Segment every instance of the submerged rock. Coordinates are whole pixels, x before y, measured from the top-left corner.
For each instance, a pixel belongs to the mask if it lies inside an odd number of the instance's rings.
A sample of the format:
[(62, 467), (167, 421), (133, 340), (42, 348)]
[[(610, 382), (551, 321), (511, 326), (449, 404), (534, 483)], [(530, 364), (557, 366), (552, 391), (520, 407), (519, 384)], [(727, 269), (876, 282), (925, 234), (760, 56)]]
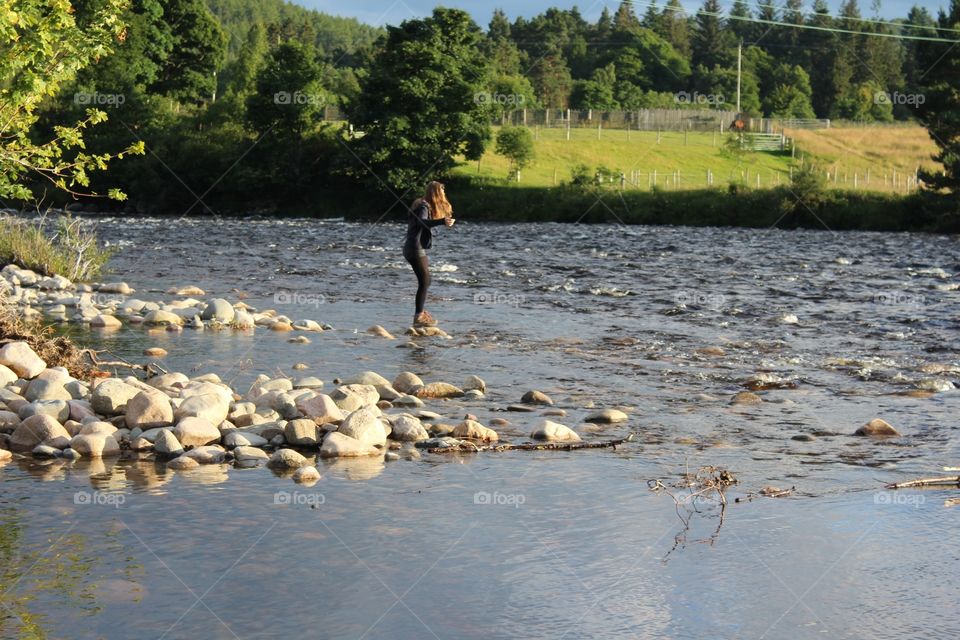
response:
[(279, 449), (271, 455), (268, 464), (273, 467), (290, 468), (295, 469), (308, 464), (308, 460), (303, 455), (292, 449)]
[(381, 451), (375, 447), (340, 432), (332, 432), (327, 434), (320, 449), (319, 453), (321, 457), (355, 457), (381, 455)]
[(455, 427), (451, 434), (455, 438), (475, 440), (485, 442), (490, 442), (499, 440), (499, 436), (494, 430), (484, 426), (476, 421), (468, 419), (462, 422)]
[(860, 427), (855, 431), (854, 435), (861, 436), (882, 437), (902, 435), (891, 425), (882, 419), (877, 418), (872, 420), (868, 423)]
[(549, 396), (542, 392), (537, 390), (531, 390), (522, 395), (521, 402), (527, 404), (554, 405), (553, 401)]
[(609, 424), (625, 422), (629, 420), (629, 416), (622, 411), (615, 409), (605, 409), (598, 412), (593, 413), (586, 417), (584, 421), (594, 423)]
[(575, 442), (581, 440), (580, 436), (567, 426), (547, 420), (539, 422), (530, 435), (531, 438), (551, 442)]
[(419, 398), (437, 398), (435, 399), (446, 398), (459, 397), (464, 395), (464, 391), (451, 384), (443, 382), (434, 382), (426, 385), (421, 388), (416, 390), (415, 395)]

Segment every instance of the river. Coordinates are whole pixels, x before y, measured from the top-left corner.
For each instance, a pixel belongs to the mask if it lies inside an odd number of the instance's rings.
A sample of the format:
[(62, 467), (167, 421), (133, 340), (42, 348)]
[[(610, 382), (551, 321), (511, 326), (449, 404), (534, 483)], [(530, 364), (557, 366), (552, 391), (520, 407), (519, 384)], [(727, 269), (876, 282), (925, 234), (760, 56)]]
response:
[[(428, 307), (452, 339), (415, 339), (421, 348), (402, 348), (412, 314), (414, 276), (400, 254), (402, 224), (295, 219), (99, 218), (99, 236), (117, 250), (110, 268), (145, 300), (169, 300), (170, 286), (197, 285), (208, 294), (333, 325), (306, 344), (289, 343), (286, 333), (65, 329), (79, 341), (138, 361), (145, 346), (165, 347), (164, 367), (194, 375), (211, 371), (243, 389), (260, 373), (293, 375), (296, 362), (327, 383), (369, 369), (391, 379), (404, 370), (459, 385), (471, 373), (487, 381), (488, 397), (478, 401), (436, 401), (427, 407), (451, 417), (508, 418), (500, 436), (519, 443), (537, 415), (503, 411), (530, 389), (544, 391), (569, 414), (559, 420), (593, 441), (636, 435), (633, 443), (611, 450), (483, 453), (395, 461), (318, 461), (322, 481), (307, 489), (270, 470), (214, 465), (182, 475), (134, 457), (68, 464), (16, 461), (0, 468), (1, 638), (274, 638), (288, 634), (328, 638), (914, 638), (960, 636), (954, 604), (960, 577), (955, 537), (960, 508), (944, 505), (959, 489), (884, 490), (885, 483), (944, 474), (943, 468), (960, 466), (956, 384), (960, 378), (960, 253), (955, 238), (936, 235), (560, 224), (469, 224), (440, 231), (430, 254), (434, 280)], [(703, 467), (725, 468), (736, 477), (723, 508), (715, 491), (693, 499), (680, 477)], [(582, 418), (597, 408), (617, 406), (630, 413), (626, 424), (586, 427)], [(903, 436), (878, 440), (851, 435), (859, 426), (879, 416), (896, 427)], [(764, 400), (758, 404), (731, 404), (732, 396), (750, 388)], [(364, 333), (377, 323), (399, 337), (390, 341)], [(781, 498), (759, 495), (770, 485), (789, 492)], [(671, 494), (649, 489), (658, 478)]]

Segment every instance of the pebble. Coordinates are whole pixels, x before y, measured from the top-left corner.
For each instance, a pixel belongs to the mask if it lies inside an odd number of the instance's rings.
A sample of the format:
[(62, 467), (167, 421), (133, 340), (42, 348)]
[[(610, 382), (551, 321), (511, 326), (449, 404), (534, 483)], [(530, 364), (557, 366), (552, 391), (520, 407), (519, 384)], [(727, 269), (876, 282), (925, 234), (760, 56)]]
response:
[(526, 404), (554, 405), (554, 403), (552, 399), (543, 392), (536, 390), (527, 391), (522, 397), (520, 401)]
[(593, 413), (587, 416), (584, 420), (586, 422), (606, 424), (611, 424), (625, 422), (629, 420), (629, 416), (625, 413), (617, 409), (606, 409)]
[(311, 485), (320, 480), (321, 476), (316, 467), (307, 465), (296, 469), (292, 477), (294, 482), (304, 484)]

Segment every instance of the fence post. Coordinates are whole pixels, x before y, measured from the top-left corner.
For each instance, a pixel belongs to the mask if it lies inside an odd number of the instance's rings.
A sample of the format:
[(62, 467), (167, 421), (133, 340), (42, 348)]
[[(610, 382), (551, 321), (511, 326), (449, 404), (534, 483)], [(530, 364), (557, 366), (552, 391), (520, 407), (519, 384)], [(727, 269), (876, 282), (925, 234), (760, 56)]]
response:
[(658, 125), (657, 134), (657, 144), (660, 144), (661, 140), (661, 130), (659, 126)]
[(570, 116), (570, 111), (569, 107), (566, 111), (566, 120), (567, 124), (566, 133), (566, 138), (569, 142), (570, 138), (570, 131), (571, 127)]
[(655, 168), (652, 175), (653, 186), (656, 186), (657, 182), (657, 171)]
[(557, 184), (557, 170), (558, 169), (554, 168), (553, 175), (553, 185), (556, 186)]
[(598, 140), (600, 140), (601, 136), (602, 126), (602, 122), (598, 121)]

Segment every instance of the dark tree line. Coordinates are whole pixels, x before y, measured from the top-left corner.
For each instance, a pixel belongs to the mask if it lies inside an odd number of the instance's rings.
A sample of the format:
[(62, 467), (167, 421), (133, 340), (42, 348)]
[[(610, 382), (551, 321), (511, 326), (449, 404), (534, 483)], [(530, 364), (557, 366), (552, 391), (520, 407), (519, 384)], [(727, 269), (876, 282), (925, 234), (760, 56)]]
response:
[[(577, 10), (552, 8), (531, 19), (511, 18), (498, 9), (484, 30), (463, 11), (436, 8), (431, 17), (381, 29), (311, 11), (280, 0), (134, 0), (120, 17), (127, 26), (124, 40), (112, 55), (83, 70), (71, 86), (45, 107), (40, 129), (79, 119), (91, 101), (101, 101), (111, 118), (88, 133), (86, 143), (93, 150), (122, 148), (137, 140), (146, 141), (147, 155), (117, 163), (96, 180), (125, 189), (135, 209), (210, 212), (219, 206), (287, 203), (294, 207), (364, 184), (384, 190), (414, 189), (429, 177), (447, 174), (459, 158), (477, 158), (491, 139), (490, 123), (501, 111), (518, 108), (637, 109), (647, 107), (733, 108), (737, 82), (737, 48), (742, 41), (741, 110), (756, 115), (799, 118), (824, 117), (872, 121), (920, 118), (941, 146), (948, 174), (930, 182), (946, 185), (957, 170), (958, 53), (947, 44), (865, 35), (872, 33), (954, 38), (960, 28), (960, 0), (935, 17), (919, 6), (891, 25), (864, 19), (856, 0), (846, 0), (836, 16), (819, 0), (806, 8), (800, 0), (788, 0), (784, 5), (739, 0), (723, 15), (717, 0), (706, 0), (696, 15), (686, 16), (678, 0), (650, 7), (639, 16), (628, 1), (590, 21)], [(335, 106), (347, 113), (354, 130), (324, 120), (325, 108)], [(103, 0), (73, 0), (78, 15), (92, 14)], [(821, 29), (797, 29), (772, 23), (803, 24)]]

